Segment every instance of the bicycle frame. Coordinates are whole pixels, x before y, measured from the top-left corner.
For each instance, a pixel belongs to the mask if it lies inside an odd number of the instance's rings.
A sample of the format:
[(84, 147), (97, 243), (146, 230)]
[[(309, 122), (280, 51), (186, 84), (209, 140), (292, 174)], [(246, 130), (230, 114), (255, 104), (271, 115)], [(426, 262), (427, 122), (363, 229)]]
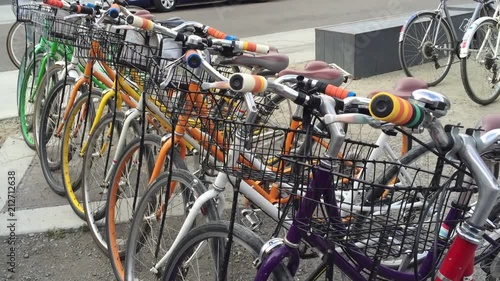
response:
[[(495, 204), (500, 193), (499, 185), (493, 177), (488, 167), (481, 158), (480, 153), (495, 143), (500, 139), (500, 129), (490, 131), (480, 138), (477, 131), (472, 135), (459, 135), (456, 126), (451, 133), (454, 138), (454, 145), (447, 157), (454, 159), (462, 159), (471, 172), (479, 187), (479, 200), (471, 218), (458, 228), (458, 235), (453, 242), (437, 275), (437, 281), (452, 280), (470, 280), (474, 269), (474, 256), (477, 245), (481, 243), (483, 232), (479, 227), (487, 223), (488, 215)], [(294, 275), (298, 267), (298, 246), (302, 239), (306, 239), (310, 243), (323, 251), (332, 255), (331, 259), (346, 274), (355, 280), (367, 280), (360, 273), (361, 268), (373, 269), (373, 261), (358, 251), (354, 245), (347, 245), (343, 250), (359, 264), (355, 266), (343, 256), (336, 251), (329, 251), (327, 243), (323, 238), (298, 228), (299, 224), (308, 223), (321, 197), (333, 205), (327, 205), (328, 216), (333, 221), (332, 225), (340, 235), (346, 231), (342, 224), (335, 197), (331, 194), (332, 190), (321, 185), (332, 182), (333, 176), (327, 170), (317, 169), (309, 186), (307, 192), (288, 232), (284, 243), (267, 256), (258, 271), (255, 280), (266, 280), (277, 264), (283, 261), (286, 256), (290, 258), (288, 265), (290, 272)], [(439, 243), (444, 241), (440, 230), (440, 235), (418, 270), (418, 276), (401, 272), (381, 266), (377, 266), (377, 272), (380, 276), (393, 280), (420, 280), (433, 271), (437, 261), (431, 253), (435, 252), (440, 256), (444, 250), (439, 248)], [(442, 224), (441, 229), (446, 229), (444, 239), (457, 227), (456, 219), (463, 217), (465, 212), (456, 207), (464, 203), (470, 193), (465, 193), (464, 197), (460, 196), (456, 203), (452, 205)], [(439, 133), (434, 132), (433, 137), (437, 140), (441, 137)], [(434, 125), (430, 129), (437, 128), (441, 125)], [(324, 166), (328, 169), (332, 167)]]
[(471, 172), (474, 179), (477, 181), (479, 189), (479, 198), (475, 209), (472, 215), (458, 230), (458, 235), (453, 242), (438, 272), (436, 281), (454, 280), (468, 280), (473, 275), (474, 269), (474, 256), (476, 248), (482, 241), (482, 236), (485, 231), (480, 228), (488, 221), (488, 216), (497, 201), (500, 194), (500, 187), (497, 181), (493, 176), (487, 165), (481, 158), (480, 154), (491, 146), (500, 140), (500, 129), (495, 129), (487, 132), (481, 137), (476, 130), (472, 135), (458, 135), (458, 128), (455, 127), (452, 131), (455, 141), (460, 141), (460, 147), (457, 144), (452, 150), (464, 161)]
[[(439, 6), (436, 10), (441, 16), (449, 25), (452, 31), (453, 41), (456, 42), (458, 41), (458, 36), (455, 28), (452, 22), (447, 3), (448, 0), (440, 0), (441, 2)], [(479, 16), (481, 9), (485, 6), (490, 4), (494, 2), (494, 0), (480, 0), (476, 1), (478, 2), (474, 9), (473, 13), (470, 19), (468, 19), (467, 23), (464, 27), (464, 30), (467, 30), (471, 23), (475, 21)]]
[[(198, 197), (192, 207), (172, 245), (168, 251), (154, 266), (150, 271), (157, 272), (168, 259), (172, 253), (171, 251), (187, 233), (191, 228), (198, 214), (205, 203), (216, 198), (219, 199), (218, 209), (220, 214), (225, 208), (226, 204), (224, 195), (225, 186), (231, 181), (229, 175), (223, 172), (219, 172), (213, 184), (213, 188)], [(279, 220), (282, 214), (279, 209), (256, 190), (254, 186), (242, 180), (239, 187), (239, 192), (257, 205), (265, 213), (275, 220)], [(248, 154), (249, 152), (238, 151), (237, 147), (242, 147), (243, 139), (236, 138), (235, 142), (230, 145), (227, 163), (228, 167), (232, 167), (237, 162), (241, 154)], [(249, 113), (244, 123), (250, 124), (257, 115), (256, 107), (251, 93), (246, 93), (245, 98)], [(155, 166), (158, 167), (158, 161), (164, 160), (159, 154), (158, 160)], [(284, 227), (288, 226), (287, 222)]]
[[(445, 21), (449, 26), (451, 30), (452, 34), (452, 39), (455, 45), (459, 44), (459, 39), (455, 28), (451, 20), (451, 16), (449, 12), (449, 9), (447, 4), (448, 0), (440, 0), (440, 4), (438, 5), (437, 9), (432, 12), (437, 15)], [(492, 6), (490, 5), (496, 1), (494, 0), (478, 0), (475, 8), (471, 17), (468, 21), (464, 28), (466, 31), (472, 23), (478, 18), (481, 10), (485, 6)], [(404, 33), (407, 28), (407, 24), (417, 17), (422, 13), (428, 12), (426, 11), (422, 11), (411, 15), (402, 28), (400, 33), (399, 42), (402, 42), (403, 40)], [(426, 39), (432, 27), (432, 24), (430, 24), (426, 31), (424, 36), (422, 39), (422, 44), (427, 41)], [(433, 42), (436, 42), (437, 38), (431, 38)], [(456, 49), (451, 49), (448, 51), (453, 51)], [(438, 21), (438, 25), (442, 22)], [(437, 30), (439, 27), (437, 25)], [(435, 36), (437, 37), (437, 32)], [(419, 47), (422, 48), (422, 46)]]
[[(170, 249), (176, 248), (175, 247), (191, 228), (197, 215), (205, 203), (216, 198), (219, 198), (219, 212), (220, 214), (226, 205), (224, 196), (222, 196), (226, 186), (230, 181), (230, 176), (223, 172), (219, 172), (213, 184), (214, 188), (209, 190), (197, 198), (183, 224)], [(273, 219), (278, 221), (282, 215), (281, 210), (271, 203), (273, 202), (267, 198), (262, 196), (262, 192), (251, 181), (241, 180), (239, 190), (241, 194), (248, 198), (265, 213)], [(165, 142), (155, 164), (155, 169), (158, 169), (157, 174), (153, 173), (150, 182), (158, 176), (164, 163), (167, 153), (174, 143), (183, 144), (174, 136), (170, 138), (170, 143)], [(231, 144), (231, 148), (227, 154), (230, 159), (226, 165), (229, 167), (241, 160), (240, 155), (244, 155), (246, 159), (255, 159), (251, 155), (251, 151), (235, 151), (234, 147), (241, 147), (240, 140), (235, 140), (235, 143)], [(385, 149), (391, 157), (397, 158), (395, 154), (386, 143), (389, 135), (382, 133), (378, 140), (381, 144), (378, 151), (373, 157), (381, 154)], [(167, 261), (171, 254), (169, 250), (151, 270), (151, 272), (158, 272), (162, 265)], [(252, 164), (257, 169), (266, 170), (266, 165), (255, 160)], [(252, 108), (253, 100), (247, 96), (246, 100), (247, 108)], [(250, 113), (244, 123), (247, 124), (252, 124), (252, 118), (250, 109)], [(291, 223), (287, 220), (283, 225), (287, 230)], [(325, 245), (318, 244), (312, 241), (320, 249), (324, 249)], [(285, 204), (285, 200), (277, 201)]]

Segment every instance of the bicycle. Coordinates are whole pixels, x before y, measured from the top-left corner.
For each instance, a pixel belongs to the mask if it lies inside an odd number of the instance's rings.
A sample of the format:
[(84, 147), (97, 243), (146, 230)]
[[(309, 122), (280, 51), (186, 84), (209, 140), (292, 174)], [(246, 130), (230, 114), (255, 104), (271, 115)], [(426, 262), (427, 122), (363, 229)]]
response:
[[(450, 16), (447, 0), (440, 0), (440, 3), (435, 11), (420, 11), (410, 16), (401, 29), (398, 42), (398, 53), (401, 66), (405, 74), (409, 77), (416, 77), (427, 82), (429, 86), (435, 86), (441, 82), (447, 75), (454, 61), (454, 54), (459, 55), (460, 42)], [(464, 31), (467, 30), (471, 23), (480, 17), (492, 14), (495, 9), (493, 6), (493, 0), (479, 0), (470, 19), (467, 19), (462, 22), (460, 29)]]
[[(18, 69), (20, 69), (22, 59), (25, 54), (25, 49), (31, 48), (32, 42), (27, 42), (26, 39), (27, 38), (26, 33), (26, 28), (25, 23), (20, 22), (16, 21), (11, 27), (8, 32), (6, 40), (6, 47), (9, 58), (14, 66)], [(24, 51), (18, 47), (20, 46), (26, 46)]]
[[(241, 179), (241, 173), (245, 174), (238, 186), (240, 192), (246, 196), (249, 191), (247, 185), (246, 180), (251, 179), (255, 181), (268, 181), (269, 177), (272, 177), (273, 173), (269, 174), (263, 180), (256, 176), (252, 176), (253, 170), (239, 169), (235, 171), (232, 170), (233, 165), (231, 161), (238, 160), (233, 158), (233, 159), (220, 164), (224, 166), (217, 169), (225, 172), (219, 174), (214, 182), (215, 190), (210, 189), (207, 193), (200, 195), (199, 199), (188, 204), (191, 208), (186, 221), (179, 232), (170, 231), (163, 235), (167, 236), (160, 242), (154, 242), (155, 236), (151, 242), (149, 236), (154, 233), (158, 233), (159, 225), (153, 225), (154, 220), (148, 224), (149, 219), (145, 222), (140, 218), (147, 218), (153, 216), (154, 210), (158, 210), (158, 206), (155, 205), (153, 198), (162, 198), (162, 193), (166, 187), (168, 191), (169, 181), (168, 173), (158, 179), (158, 181), (151, 184), (146, 193), (142, 198), (136, 210), (128, 242), (126, 265), (127, 280), (131, 280), (134, 278), (146, 278), (147, 271), (157, 272), (158, 269), (167, 262), (168, 256), (174, 253), (172, 249), (173, 245), (179, 245), (177, 240), (181, 239), (186, 232), (191, 226), (191, 219), (195, 218), (200, 206), (205, 202), (212, 202), (204, 196), (208, 196), (210, 198), (221, 192), (219, 189), (224, 188), (224, 177), (237, 173)], [(268, 203), (261, 199), (249, 197), (255, 206), (262, 208), (264, 212), (277, 221), (276, 212), (282, 213), (282, 211), (274, 207), (274, 212), (272, 207), (266, 207)], [(142, 247), (147, 247), (151, 247), (149, 255), (147, 249), (145, 253), (136, 251)], [(146, 223), (151, 226), (146, 228), (149, 232), (142, 232), (142, 223)], [(162, 245), (160, 251), (155, 250), (155, 245)], [(252, 82), (251, 85), (262, 85), (262, 82)], [(256, 159), (259, 157), (249, 155), (247, 159)], [(255, 163), (255, 173), (261, 165)], [(236, 124), (255, 124), (248, 121)], [(228, 145), (238, 147), (238, 144), (234, 144), (230, 141)], [(154, 268), (148, 269), (147, 265), (155, 264)], [(173, 170), (170, 176), (174, 177), (176, 176)], [(165, 200), (171, 200), (167, 193)], [(200, 181), (196, 177), (190, 181)], [(162, 218), (158, 218), (158, 223), (162, 221)], [(170, 225), (169, 229), (172, 230), (174, 226)], [(218, 90), (223, 88), (220, 86), (216, 87)], [(165, 248), (172, 243), (169, 249)], [(130, 256), (130, 253), (136, 253), (135, 255)], [(167, 212), (161, 211), (161, 215)], [(414, 155), (411, 160), (415, 160)], [(284, 200), (289, 195), (285, 195)], [(219, 203), (220, 203), (222, 199), (218, 199)], [(416, 155), (422, 155), (422, 152)], [(172, 199), (174, 203), (177, 200)], [(174, 217), (170, 218), (176, 221)], [(159, 235), (162, 235), (161, 229)], [(142, 268), (141, 266), (146, 266), (146, 268)], [(192, 194), (200, 194), (194, 192)], [(209, 194), (214, 192), (217, 194)], [(236, 171), (241, 170), (240, 173)], [(228, 155), (234, 155), (230, 153)], [(246, 90), (240, 92), (248, 91)]]
[[(99, 216), (98, 216), (94, 218), (91, 214), (94, 214), (94, 212), (88, 212), (86, 211), (90, 208), (86, 207), (85, 214), (89, 214), (87, 216), (87, 220), (92, 227), (93, 231), (92, 233), (98, 233), (94, 229), (95, 224), (91, 221), (99, 218)], [(136, 114), (141, 112), (140, 109), (141, 108), (137, 108), (140, 110), (133, 111), (136, 112), (131, 114), (126, 118), (132, 118), (132, 119), (139, 115)], [(82, 142), (84, 143), (80, 152), (80, 155), (84, 154), (85, 155), (89, 155), (84, 152), (84, 150), (86, 150), (85, 146), (87, 143), (87, 141)], [(102, 243), (103, 239), (97, 239), (95, 234), (95, 236), (94, 237), (100, 246), (101, 248), (105, 247), (104, 243)], [(228, 40), (224, 41), (226, 46), (229, 47), (232, 43)], [(78, 112), (78, 108), (74, 111), (72, 110), (70, 115), (74, 115)], [(152, 104), (148, 104), (148, 108), (156, 108), (153, 104), (153, 107)], [(110, 121), (110, 119), (107, 115), (106, 120), (106, 121), (108, 125)], [(105, 123), (100, 122), (100, 124), (95, 128), (104, 128), (100, 125)], [(118, 141), (119, 145), (119, 147), (123, 147), (124, 144), (120, 144), (121, 140)], [(95, 122), (91, 129), (92, 131), (94, 128)], [(65, 134), (69, 134), (69, 131), (65, 131)], [(88, 195), (84, 193), (84, 197), (88, 197)], [(63, 151), (62, 155), (66, 155), (67, 154)], [(99, 208), (97, 208), (96, 212), (99, 213)], [(102, 132), (102, 130), (101, 129), (95, 131)], [(156, 113), (157, 112), (160, 112), (157, 108)], [(89, 165), (88, 161), (85, 165)], [(110, 171), (114, 171), (112, 167)], [(111, 131), (112, 131), (113, 126), (112, 124)], [(92, 137), (93, 133), (89, 136)], [(71, 121), (72, 119), (73, 118), (68, 119)], [(99, 118), (94, 119), (97, 121), (98, 119)], [(111, 173), (107, 173), (108, 176)], [(99, 115), (99, 112), (96, 114)], [(69, 121), (68, 123), (65, 124), (69, 124)], [(92, 220), (88, 219), (91, 218)], [(89, 206), (89, 204), (86, 205)], [(104, 97), (103, 100), (104, 102)], [(118, 154), (118, 149), (117, 152)]]
[[(169, 73), (171, 77), (169, 81), (168, 91), (164, 92), (156, 88), (152, 92), (148, 90), (147, 95), (160, 103), (160, 107), (167, 109), (164, 114), (170, 119), (180, 113), (178, 126), (173, 126), (176, 132), (184, 135), (175, 138), (176, 149), (170, 149), (174, 147), (171, 138), (167, 138), (161, 143), (146, 137), (144, 141), (147, 147), (152, 147), (149, 151), (160, 151), (154, 158), (158, 159), (154, 170), (150, 170), (146, 178), (150, 181), (162, 178), (159, 174), (166, 166), (185, 167), (186, 165), (181, 162), (186, 153), (186, 143), (193, 147), (193, 154), (211, 150), (203, 140), (207, 135), (198, 128), (201, 124), (198, 120), (184, 117), (186, 113), (189, 117), (193, 113), (181, 111), (185, 106), (193, 106), (192, 111), (198, 110), (201, 106), (201, 112), (209, 110), (215, 106), (221, 114), (226, 115), (222, 112), (225, 107), (221, 104), (217, 105), (216, 101), (223, 99), (213, 98), (211, 94), (204, 98), (188, 79), (195, 74), (196, 80), (204, 81), (203, 75), (192, 73), (184, 64), (192, 64), (200, 54), (186, 52), (186, 57), (189, 62), (182, 60), (171, 62), (168, 69), (155, 69), (151, 77), (163, 77), (159, 74)], [(139, 165), (128, 162), (137, 158), (133, 157), (134, 153), (140, 152), (140, 147), (145, 148), (138, 140), (133, 142), (116, 161), (116, 169), (112, 175), (109, 187), (107, 204), (108, 208), (106, 221), (108, 240), (108, 248), (117, 279), (123, 279), (123, 270), (119, 258), (122, 254), (121, 245), (125, 239), (121, 238), (121, 231), (115, 231), (119, 226), (122, 230), (125, 226), (120, 224), (134, 208), (134, 200), (139, 200), (144, 189), (141, 182), (139, 193), (136, 184), (136, 179), (128, 180), (128, 168), (131, 164), (136, 167), (131, 170), (141, 169)], [(212, 78), (216, 80), (223, 80), (227, 79), (219, 73), (207, 61), (198, 59)], [(233, 42), (225, 40), (218, 41), (214, 39), (214, 45), (223, 45), (229, 48), (236, 48), (230, 46)], [(120, 210), (116, 207), (119, 201), (130, 207), (122, 206)], [(185, 94), (186, 104), (178, 104), (174, 101), (180, 102)], [(180, 156), (171, 156), (169, 151), (177, 153), (177, 148)], [(211, 153), (220, 158), (221, 151)], [(200, 194), (200, 189), (193, 191), (193, 194)], [(124, 190), (130, 190), (131, 194), (125, 194)], [(176, 192), (182, 192), (182, 188), (177, 188)], [(147, 158), (144, 162), (149, 166)], [(189, 90), (185, 89), (189, 84)], [(231, 105), (231, 102), (225, 103)]]
[(463, 38), (460, 51), (462, 80), (464, 84), (466, 92), (471, 100), (481, 105), (487, 105), (494, 102), (500, 95), (498, 67), (498, 55), (499, 49), (497, 40), (499, 32), (497, 25), (499, 19), (500, 13), (498, 5), (492, 16), (485, 16), (478, 19), (472, 23)]
[[(395, 280), (412, 280), (433, 274), (433, 270), (453, 236), (453, 228), (463, 221), (465, 212), (473, 185), (464, 179), (465, 167), (450, 163), (460, 171), (451, 178), (445, 178), (445, 185), (430, 186), (429, 190), (439, 191), (451, 187), (450, 182), (457, 181), (457, 190), (462, 190), (462, 195), (449, 204), (446, 193), (436, 192), (425, 201), (432, 205), (439, 201), (450, 210), (444, 219), (444, 213), (442, 208), (439, 217), (432, 221), (423, 220), (425, 212), (410, 203), (409, 209), (421, 214), (419, 218), (416, 237), (420, 237), (434, 248), (426, 252), (425, 241), (422, 247), (419, 243), (407, 245), (404, 241), (407, 234), (411, 233), (411, 228), (397, 228), (408, 224), (407, 218), (383, 210), (373, 199), (390, 187), (384, 184), (401, 170), (401, 165), (379, 162), (383, 165), (382, 182), (375, 177), (366, 178), (363, 183), (373, 186), (367, 192), (365, 210), (369, 212), (359, 218), (362, 226), (369, 220), (371, 227), (367, 230), (357, 227), (355, 223), (347, 223), (341, 219), (338, 207), (328, 208), (327, 216), (312, 216), (316, 206), (338, 206), (332, 193), (332, 187), (341, 186), (341, 179), (346, 177), (353, 181), (357, 181), (349, 171), (341, 169), (344, 159), (338, 159), (336, 151), (333, 158), (308, 157), (295, 159), (288, 157), (289, 161), (298, 165), (297, 177), (286, 177), (282, 175), (277, 179), (284, 185), (296, 188), (285, 188), (283, 192), (299, 195), (300, 206), (292, 221), (284, 217), (284, 223), (291, 221), (286, 240), (275, 238), (266, 243), (260, 252), (260, 257), (252, 264), (260, 268), (254, 280), (267, 280), (274, 268), (282, 270), (282, 259), (289, 256), (288, 267), (292, 277), (297, 269), (299, 253), (298, 248), (301, 238), (316, 246), (323, 256), (320, 266), (314, 270), (311, 279), (315, 280), (326, 271), (331, 281), (333, 265), (339, 266), (344, 273), (355, 280), (365, 280), (379, 276)], [(449, 135), (454, 136), (455, 143), (451, 153), (468, 154), (463, 150), (459, 149), (462, 144), (457, 141), (458, 133), (454, 127), (448, 135), (432, 114), (443, 116), (448, 101), (435, 93), (430, 93), (425, 97), (420, 93), (418, 101), (424, 109), (415, 104), (411, 104), (388, 94), (380, 94), (373, 99), (370, 105), (370, 111), (379, 119), (397, 124), (414, 126), (419, 123), (428, 129), (434, 130), (433, 139), (442, 147), (449, 151)], [(171, 280), (179, 274), (198, 272), (186, 264), (198, 257), (198, 252), (212, 245), (209, 265), (215, 261), (215, 265), (227, 266), (232, 240), (232, 234), (236, 234), (233, 241), (239, 243), (236, 249), (253, 249), (245, 244), (241, 232), (236, 231), (232, 233), (231, 226), (220, 227), (220, 223), (208, 223), (187, 234), (172, 251), (173, 255), (166, 262), (167, 266), (163, 280)], [(407, 254), (404, 249), (411, 250), (407, 258), (408, 263), (399, 265), (407, 266), (416, 261), (422, 261), (422, 257), (417, 257), (418, 253), (425, 253), (422, 264), (418, 272), (415, 266), (414, 273), (399, 272), (381, 264), (381, 260), (391, 253), (389, 248)], [(485, 219), (479, 225), (484, 224), (497, 197), (491, 192), (488, 205), (483, 205), (481, 197), (469, 221), (473, 221), (479, 216)], [(485, 175), (491, 175), (477, 153), (477, 157), (463, 157), (472, 165), (466, 165), (475, 177), (479, 169)], [(488, 141), (478, 146), (480, 151), (488, 149), (499, 139), (499, 130), (486, 133), (482, 139)], [(377, 127), (383, 124), (365, 115), (357, 114), (350, 121), (371, 123)], [(330, 126), (347, 119), (336, 120), (337, 115), (329, 114), (324, 117)], [(400, 192), (411, 197), (410, 189), (393, 186), (393, 194)], [(227, 271), (224, 267), (215, 271), (223, 276)], [(434, 234), (425, 236), (425, 230), (435, 230)], [(279, 280), (288, 280), (291, 275), (285, 274)], [(491, 185), (497, 186), (492, 177), (488, 177)], [(459, 137), (470, 138), (471, 130), (468, 134)], [(332, 247), (332, 243), (337, 246), (335, 252)], [(385, 164), (394, 165), (385, 169)], [(246, 270), (237, 270), (240, 275)], [(203, 278), (207, 276), (205, 266)], [(492, 243), (498, 248), (498, 241)], [(465, 266), (471, 260), (465, 259)], [(379, 214), (375, 217), (374, 208)], [(302, 189), (304, 193), (295, 193)], [(333, 180), (333, 184), (325, 186)], [(477, 163), (480, 167), (475, 170)], [(342, 134), (336, 136), (343, 138)], [(377, 227), (377, 222), (382, 224)]]

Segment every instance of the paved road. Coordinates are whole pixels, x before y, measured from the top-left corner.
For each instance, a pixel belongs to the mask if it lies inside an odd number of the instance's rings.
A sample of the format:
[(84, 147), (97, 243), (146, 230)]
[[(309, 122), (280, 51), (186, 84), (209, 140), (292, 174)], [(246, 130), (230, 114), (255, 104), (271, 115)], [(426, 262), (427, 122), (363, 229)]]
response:
[[(172, 17), (180, 17), (186, 20), (195, 20), (220, 29), (228, 33), (241, 37), (246, 37), (334, 24), (372, 18), (376, 18), (413, 12), (422, 9), (433, 9), (437, 7), (438, 0), (379, 0), (375, 1), (367, 0), (315, 0), (311, 1), (299, 0), (271, 0), (267, 3), (250, 3), (239, 5), (233, 5), (221, 4), (179, 8), (176, 12), (156, 14), (158, 19), (166, 19)], [(2, 10), (0, 14), (0, 59), (0, 71), (13, 70), (14, 66), (2, 58), (7, 58), (5, 48), (5, 39), (11, 24), (2, 24), (14, 18), (8, 10)], [(454, 0), (451, 4), (460, 4), (471, 3), (471, 0)], [(0, 0), (0, 5), (10, 4), (10, 0)]]

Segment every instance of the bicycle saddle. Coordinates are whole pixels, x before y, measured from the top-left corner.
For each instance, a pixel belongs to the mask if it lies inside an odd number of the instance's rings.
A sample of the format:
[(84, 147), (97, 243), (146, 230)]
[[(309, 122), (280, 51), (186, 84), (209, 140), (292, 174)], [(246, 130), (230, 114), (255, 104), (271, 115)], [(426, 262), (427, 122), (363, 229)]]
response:
[(413, 91), (420, 89), (428, 89), (427, 83), (421, 80), (411, 77), (407, 77), (400, 79), (392, 90), (380, 90), (371, 92), (368, 96), (370, 98), (374, 96), (376, 94), (380, 92), (387, 92), (397, 96), (401, 98), (406, 99), (410, 98), (412, 95)]
[(482, 116), (478, 123), (479, 124), (475, 127), (481, 127), (481, 129), (485, 131), (482, 133), (495, 129), (499, 129), (500, 127), (500, 113), (491, 113), (493, 114), (489, 114)]
[(157, 23), (161, 24), (161, 25), (166, 27), (169, 28), (174, 28), (184, 23), (185, 21), (182, 19), (178, 17), (174, 17), (166, 20), (158, 21)]
[[(491, 113), (493, 114), (488, 114), (481, 117), (481, 118), (475, 128), (481, 128), (481, 135), (491, 130), (500, 129), (500, 113)], [(500, 146), (497, 142), (491, 146), (484, 152), (483, 151), (482, 157), (491, 160), (489, 161), (500, 162)]]
[(274, 53), (271, 53), (263, 55), (251, 55), (245, 54), (222, 60), (220, 64), (229, 65), (234, 64), (238, 65), (242, 65), (250, 68), (255, 67), (266, 69), (272, 72), (277, 73), (287, 68), (289, 64), (289, 60), (288, 56), (280, 54)]
[(297, 70), (287, 69), (280, 72), (278, 76), (291, 75), (299, 75), (303, 76), (307, 78), (318, 80), (322, 82), (334, 85), (339, 86), (343, 83), (344, 77), (342, 72), (329, 66), (326, 62), (320, 61), (312, 61), (307, 63), (303, 69)]
[(152, 14), (147, 10), (140, 10), (136, 11), (134, 15), (138, 16), (142, 18), (151, 20), (154, 19), (154, 15)]

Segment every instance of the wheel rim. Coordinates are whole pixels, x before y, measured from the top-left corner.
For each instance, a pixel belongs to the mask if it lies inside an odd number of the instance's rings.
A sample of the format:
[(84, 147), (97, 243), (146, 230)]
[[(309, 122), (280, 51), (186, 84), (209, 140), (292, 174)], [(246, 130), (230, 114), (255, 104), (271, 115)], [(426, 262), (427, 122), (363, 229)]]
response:
[[(15, 29), (13, 32), (13, 36), (12, 40), (9, 41), (9, 47), (12, 52), (13, 59), (16, 61), (12, 61), (18, 69), (19, 68), (21, 63), (21, 60), (24, 54), (24, 50), (31, 45), (33, 45), (28, 42), (29, 45), (26, 45), (26, 33), (24, 29), (24, 25), (23, 24), (19, 24)], [(20, 49), (19, 46), (23, 46)]]
[(465, 65), (462, 70), (463, 74), (467, 81), (467, 93), (474, 98), (476, 102), (481, 102), (481, 104), (488, 104), (495, 100), (498, 93), (496, 86), (500, 79), (499, 60), (494, 56), (494, 52), (497, 39), (494, 35), (498, 33), (499, 31), (495, 24), (488, 22), (478, 27), (474, 38), (469, 49), (469, 56), (466, 61)]
[(400, 59), (406, 75), (422, 79), (430, 85), (434, 85), (440, 82), (448, 72), (453, 59), (453, 50), (452, 52), (453, 41), (452, 36), (446, 25), (440, 20), (429, 14), (425, 14), (418, 17), (406, 28), (404, 40), (400, 44)]
[(166, 8), (167, 9), (171, 9), (173, 8), (175, 4), (175, 0), (162, 0), (161, 2), (162, 6)]

